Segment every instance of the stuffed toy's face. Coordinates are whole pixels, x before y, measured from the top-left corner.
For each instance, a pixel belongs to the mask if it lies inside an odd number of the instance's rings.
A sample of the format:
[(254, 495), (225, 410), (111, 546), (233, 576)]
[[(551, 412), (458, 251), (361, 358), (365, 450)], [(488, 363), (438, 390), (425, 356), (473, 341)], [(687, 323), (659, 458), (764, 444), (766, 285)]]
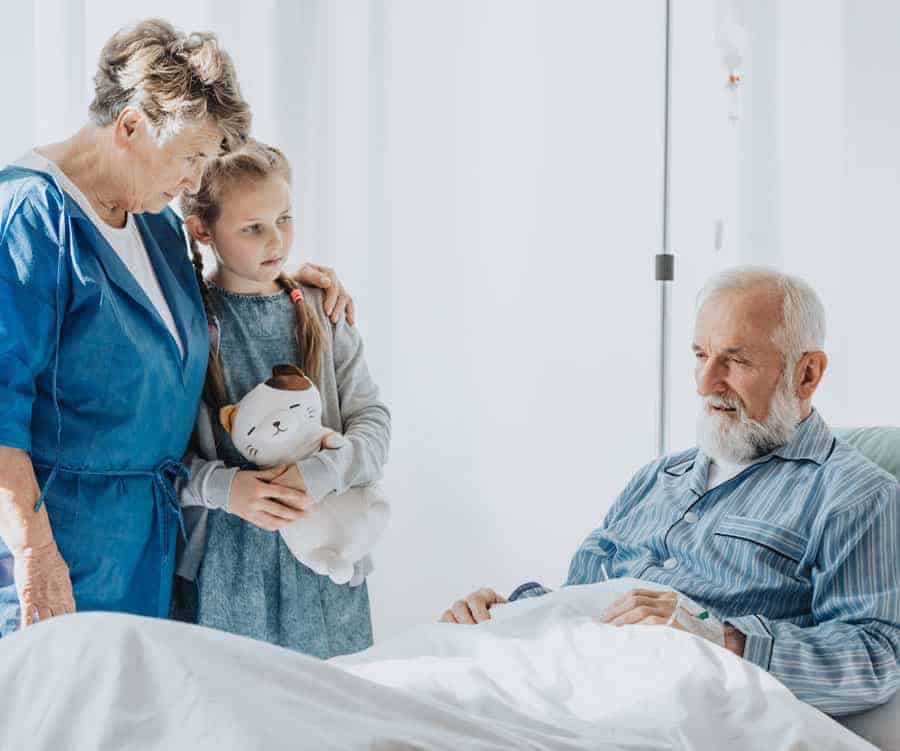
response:
[(220, 421), (229, 432), (235, 446), (247, 460), (261, 467), (266, 467), (298, 460), (298, 455), (310, 441), (317, 441), (321, 436), (321, 400), (318, 390), (298, 367), (291, 365), (278, 365), (273, 370), (273, 377), (253, 389), (236, 405), (228, 405), (220, 410)]

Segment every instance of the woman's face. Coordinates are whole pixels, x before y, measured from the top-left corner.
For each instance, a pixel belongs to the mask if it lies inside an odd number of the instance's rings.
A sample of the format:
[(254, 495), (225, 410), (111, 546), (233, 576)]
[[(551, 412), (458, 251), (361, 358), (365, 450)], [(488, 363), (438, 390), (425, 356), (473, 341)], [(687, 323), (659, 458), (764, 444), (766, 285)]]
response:
[(239, 183), (227, 189), (222, 197), (221, 213), (209, 232), (218, 265), (217, 272), (227, 288), (240, 292), (259, 293), (271, 290), (286, 261), (294, 239), (291, 189), (286, 179), (273, 175), (256, 181)]
[(195, 192), (199, 189), (201, 177), (208, 161), (219, 153), (223, 133), (211, 122), (188, 126), (162, 144), (157, 142), (147, 128), (145, 120), (139, 115), (131, 124), (120, 121), (121, 134), (117, 133), (117, 139), (126, 151), (122, 190), (122, 208), (134, 213), (158, 213), (184, 191)]

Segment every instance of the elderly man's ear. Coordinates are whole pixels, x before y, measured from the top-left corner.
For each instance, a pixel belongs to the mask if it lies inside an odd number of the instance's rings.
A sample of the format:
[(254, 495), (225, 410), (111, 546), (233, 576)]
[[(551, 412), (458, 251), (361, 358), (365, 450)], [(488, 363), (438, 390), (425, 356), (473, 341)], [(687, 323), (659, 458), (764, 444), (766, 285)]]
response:
[(828, 361), (827, 355), (822, 350), (803, 354), (796, 366), (794, 376), (794, 382), (796, 386), (797, 395), (801, 401), (807, 402), (811, 399), (819, 384), (827, 367)]

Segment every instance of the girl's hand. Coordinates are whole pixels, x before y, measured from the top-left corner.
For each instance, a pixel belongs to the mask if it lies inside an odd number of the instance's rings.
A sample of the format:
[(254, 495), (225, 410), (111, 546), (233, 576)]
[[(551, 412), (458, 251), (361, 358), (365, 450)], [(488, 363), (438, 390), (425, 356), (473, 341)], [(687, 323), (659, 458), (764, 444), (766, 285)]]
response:
[(342, 434), (333, 431), (324, 435), (321, 441), (320, 450), (337, 449), (346, 445), (350, 442)]
[(306, 493), (308, 489), (304, 479), (296, 464), (292, 464), (282, 469), (282, 473), (271, 480), (274, 484), (297, 490)]
[(312, 505), (312, 499), (306, 491), (271, 482), (286, 472), (286, 466), (280, 466), (260, 471), (238, 471), (232, 483), (226, 509), (229, 512), (266, 531), (277, 531), (302, 518), (306, 508)]

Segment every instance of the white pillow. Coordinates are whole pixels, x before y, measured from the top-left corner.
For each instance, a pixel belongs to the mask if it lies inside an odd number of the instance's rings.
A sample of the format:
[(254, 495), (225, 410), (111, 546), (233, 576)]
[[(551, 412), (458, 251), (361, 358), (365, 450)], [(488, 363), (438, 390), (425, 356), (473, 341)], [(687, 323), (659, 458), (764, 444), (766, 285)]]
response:
[(836, 718), (843, 725), (864, 738), (883, 751), (900, 751), (900, 691), (898, 691), (889, 702), (870, 710), (852, 715)]

